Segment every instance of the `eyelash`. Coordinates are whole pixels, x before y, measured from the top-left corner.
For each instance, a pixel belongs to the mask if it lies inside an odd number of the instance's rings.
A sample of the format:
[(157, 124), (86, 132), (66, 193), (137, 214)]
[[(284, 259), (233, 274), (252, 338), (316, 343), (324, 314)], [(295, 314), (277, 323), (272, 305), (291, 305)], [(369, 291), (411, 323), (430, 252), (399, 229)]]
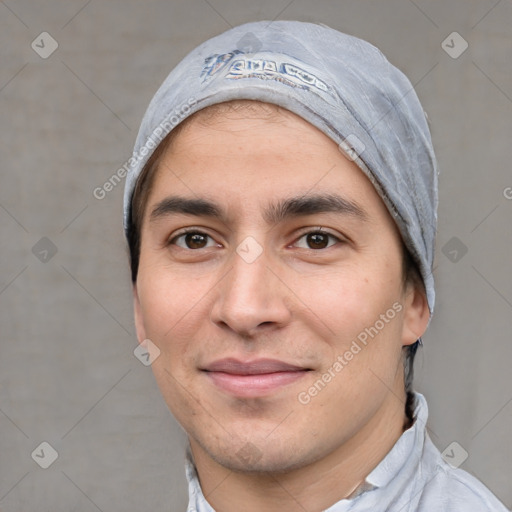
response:
[[(325, 230), (321, 227), (319, 227), (314, 229), (301, 233), (299, 237), (294, 241), (292, 245), (296, 243), (303, 238), (309, 235), (318, 234), (326, 235), (330, 238), (335, 240), (337, 244), (345, 242), (339, 237)], [(176, 241), (185, 236), (189, 234), (198, 234), (203, 235), (213, 240), (213, 238), (208, 233), (201, 231), (196, 228), (190, 227), (192, 228), (184, 228), (181, 232), (174, 236), (168, 241), (167, 245), (177, 245)], [(191, 248), (184, 249), (182, 246), (181, 248), (185, 250), (196, 251), (201, 249), (189, 249)], [(326, 249), (336, 244), (332, 244), (323, 249)], [(310, 250), (318, 251), (322, 249), (312, 249)]]
[[(185, 228), (180, 232), (176, 235), (174, 236), (168, 241), (167, 245), (176, 245), (176, 240), (177, 240), (184, 237), (189, 234), (197, 234), (204, 235), (209, 238), (213, 240), (213, 237), (212, 237), (207, 233), (196, 228), (190, 227), (192, 228)], [(199, 250), (197, 249), (188, 249), (188, 248), (185, 250)]]
[(324, 248), (320, 249), (314, 249), (308, 248), (311, 250), (317, 251), (324, 250), (331, 247), (337, 243), (343, 243), (344, 241), (339, 237), (325, 230), (321, 227), (319, 227), (314, 229), (303, 232), (295, 241), (294, 244), (295, 244), (300, 240), (308, 235), (319, 234), (328, 236), (330, 239), (335, 240), (335, 244), (331, 244)]

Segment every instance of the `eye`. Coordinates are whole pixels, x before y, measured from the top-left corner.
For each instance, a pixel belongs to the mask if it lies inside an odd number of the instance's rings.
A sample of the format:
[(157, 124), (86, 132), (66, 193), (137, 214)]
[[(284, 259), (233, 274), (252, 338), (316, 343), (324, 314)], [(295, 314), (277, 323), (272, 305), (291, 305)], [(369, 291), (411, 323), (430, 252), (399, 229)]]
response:
[(169, 245), (176, 245), (181, 248), (195, 250), (219, 245), (207, 234), (199, 231), (189, 231), (173, 237), (169, 242)]
[(318, 250), (327, 248), (341, 241), (339, 238), (331, 234), (321, 230), (314, 230), (316, 231), (311, 231), (301, 236), (295, 244), (298, 248), (313, 249)]

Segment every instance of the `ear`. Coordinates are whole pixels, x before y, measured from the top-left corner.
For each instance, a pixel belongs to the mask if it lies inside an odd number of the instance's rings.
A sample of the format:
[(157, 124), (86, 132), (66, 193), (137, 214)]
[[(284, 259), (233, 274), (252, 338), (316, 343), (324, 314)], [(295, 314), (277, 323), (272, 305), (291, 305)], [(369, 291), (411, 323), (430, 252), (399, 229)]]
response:
[(405, 293), (402, 338), (402, 345), (411, 345), (423, 335), (427, 328), (430, 316), (426, 295), (422, 287), (413, 283), (408, 283)]
[(143, 313), (138, 294), (136, 283), (133, 286), (134, 313), (135, 326), (138, 340), (139, 343), (142, 343), (146, 338), (146, 332), (143, 319)]

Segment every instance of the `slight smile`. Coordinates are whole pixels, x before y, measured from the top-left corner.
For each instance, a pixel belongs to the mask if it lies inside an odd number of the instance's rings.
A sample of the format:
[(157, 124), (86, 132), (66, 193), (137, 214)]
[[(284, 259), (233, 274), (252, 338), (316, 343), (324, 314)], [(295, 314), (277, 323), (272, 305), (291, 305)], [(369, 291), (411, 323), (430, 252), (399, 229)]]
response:
[(253, 398), (267, 395), (286, 385), (293, 383), (302, 378), (311, 369), (290, 364), (282, 361), (271, 359), (261, 359), (245, 362), (232, 358), (226, 358), (214, 362), (201, 369), (216, 386), (226, 392), (240, 398)]

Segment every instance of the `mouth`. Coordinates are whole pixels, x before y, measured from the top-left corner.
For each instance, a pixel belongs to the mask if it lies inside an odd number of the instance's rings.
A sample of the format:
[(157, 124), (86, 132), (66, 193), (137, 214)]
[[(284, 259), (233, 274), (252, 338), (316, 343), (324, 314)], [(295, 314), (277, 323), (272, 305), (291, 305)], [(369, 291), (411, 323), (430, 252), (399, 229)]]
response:
[(218, 388), (234, 396), (246, 398), (264, 396), (272, 393), (303, 378), (311, 369), (272, 359), (261, 359), (245, 362), (232, 358), (227, 358), (216, 361), (201, 369), (209, 380)]

